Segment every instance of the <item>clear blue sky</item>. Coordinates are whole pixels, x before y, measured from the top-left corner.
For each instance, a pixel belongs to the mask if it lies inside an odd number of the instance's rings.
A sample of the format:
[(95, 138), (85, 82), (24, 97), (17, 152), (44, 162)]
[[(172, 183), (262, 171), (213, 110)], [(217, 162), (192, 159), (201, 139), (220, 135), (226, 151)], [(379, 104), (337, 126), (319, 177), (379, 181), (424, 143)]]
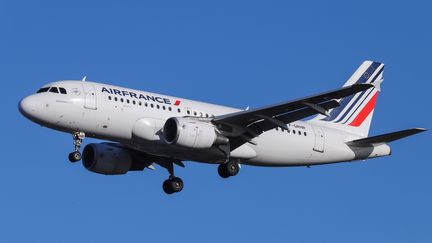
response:
[(168, 197), (161, 191), (161, 183), (167, 176), (165, 169), (131, 173), (124, 176), (102, 176), (88, 172), (79, 164), (70, 164), (66, 158), (72, 147), (71, 136), (37, 126), (21, 116), (16, 108), (19, 100), (49, 81), (64, 79), (80, 79), (85, 75), (92, 80), (243, 108), (247, 106), (255, 107), (296, 98), (339, 87), (364, 59), (370, 59), (386, 63), (384, 88), (378, 100), (371, 132), (376, 134), (417, 126), (431, 128), (431, 71), (432, 41), (430, 3), (413, 1), (338, 1), (259, 1), (166, 1), (52, 1), (27, 1), (11, 0), (0, 2), (0, 67), (3, 109), (1, 118), (0, 207), (0, 242), (303, 242), (432, 242), (432, 162), (429, 155), (431, 136), (429, 132), (393, 144), (393, 156), (369, 161), (304, 168), (261, 168), (244, 166), (238, 176), (227, 180), (218, 178), (215, 166), (188, 162), (185, 169), (178, 168), (177, 173), (185, 182), (184, 192)]

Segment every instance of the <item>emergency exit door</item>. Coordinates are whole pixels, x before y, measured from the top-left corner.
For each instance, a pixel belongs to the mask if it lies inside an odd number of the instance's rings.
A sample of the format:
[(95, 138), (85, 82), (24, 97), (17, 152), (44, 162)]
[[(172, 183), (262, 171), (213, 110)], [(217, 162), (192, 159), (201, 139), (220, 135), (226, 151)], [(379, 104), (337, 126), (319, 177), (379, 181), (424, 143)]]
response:
[(318, 152), (324, 152), (325, 142), (325, 135), (323, 129), (320, 127), (318, 127), (314, 126), (313, 128), (315, 136), (315, 142), (313, 150), (317, 151)]
[(89, 83), (83, 82), (83, 88), (85, 100), (84, 107), (88, 109), (96, 110), (97, 108), (96, 91), (94, 85)]

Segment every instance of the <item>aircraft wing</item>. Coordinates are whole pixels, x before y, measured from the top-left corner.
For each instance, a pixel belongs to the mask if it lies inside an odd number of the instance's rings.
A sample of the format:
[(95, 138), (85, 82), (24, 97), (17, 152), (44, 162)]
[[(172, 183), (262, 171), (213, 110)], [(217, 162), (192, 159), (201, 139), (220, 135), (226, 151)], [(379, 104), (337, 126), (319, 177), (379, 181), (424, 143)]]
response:
[(230, 137), (240, 137), (243, 142), (250, 142), (251, 139), (266, 131), (279, 127), (288, 129), (286, 124), (295, 121), (300, 120), (312, 115), (319, 114), (327, 115), (329, 110), (340, 105), (337, 100), (374, 87), (374, 84), (364, 83), (344, 87), (331, 91), (303, 98), (277, 104), (254, 109), (246, 110), (219, 116), (215, 117), (212, 122), (218, 126)]
[(411, 128), (413, 129), (408, 129), (391, 133), (384, 134), (376, 136), (360, 139), (347, 142), (346, 144), (350, 146), (373, 146), (379, 144), (386, 143), (401, 139), (422, 132), (426, 131), (426, 129), (422, 128)]

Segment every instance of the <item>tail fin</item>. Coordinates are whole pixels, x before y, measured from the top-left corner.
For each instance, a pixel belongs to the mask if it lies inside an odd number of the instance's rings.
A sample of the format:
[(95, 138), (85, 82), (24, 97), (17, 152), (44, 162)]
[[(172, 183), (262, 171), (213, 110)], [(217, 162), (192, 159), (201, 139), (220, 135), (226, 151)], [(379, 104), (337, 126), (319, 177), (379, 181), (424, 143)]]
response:
[(383, 80), (383, 74), (384, 64), (371, 61), (364, 61), (343, 86), (349, 86), (354, 84), (367, 83), (374, 84), (375, 88), (369, 89), (347, 97), (343, 98), (339, 100), (340, 106), (332, 109), (327, 117), (320, 115), (313, 119), (316, 121), (324, 122), (329, 126), (348, 131), (365, 137), (368, 135), (378, 94), (380, 90), (380, 85)]

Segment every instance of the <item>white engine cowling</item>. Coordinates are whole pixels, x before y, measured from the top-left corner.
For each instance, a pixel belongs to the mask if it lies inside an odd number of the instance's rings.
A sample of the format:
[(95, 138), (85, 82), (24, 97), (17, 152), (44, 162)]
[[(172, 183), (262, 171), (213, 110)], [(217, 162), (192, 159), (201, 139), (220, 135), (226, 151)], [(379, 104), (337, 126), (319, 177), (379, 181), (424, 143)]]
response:
[(165, 123), (163, 131), (165, 142), (169, 144), (182, 146), (185, 147), (197, 149), (209, 148), (215, 145), (226, 144), (228, 143), (228, 139), (217, 132), (216, 128), (210, 123), (205, 122), (188, 118), (183, 118), (173, 117), (168, 119)]
[(132, 165), (133, 161), (131, 153), (128, 150), (105, 143), (98, 144), (89, 144), (84, 148), (82, 161), (85, 168), (93, 172), (101, 174), (110, 175), (115, 175), (124, 174), (131, 170)]

